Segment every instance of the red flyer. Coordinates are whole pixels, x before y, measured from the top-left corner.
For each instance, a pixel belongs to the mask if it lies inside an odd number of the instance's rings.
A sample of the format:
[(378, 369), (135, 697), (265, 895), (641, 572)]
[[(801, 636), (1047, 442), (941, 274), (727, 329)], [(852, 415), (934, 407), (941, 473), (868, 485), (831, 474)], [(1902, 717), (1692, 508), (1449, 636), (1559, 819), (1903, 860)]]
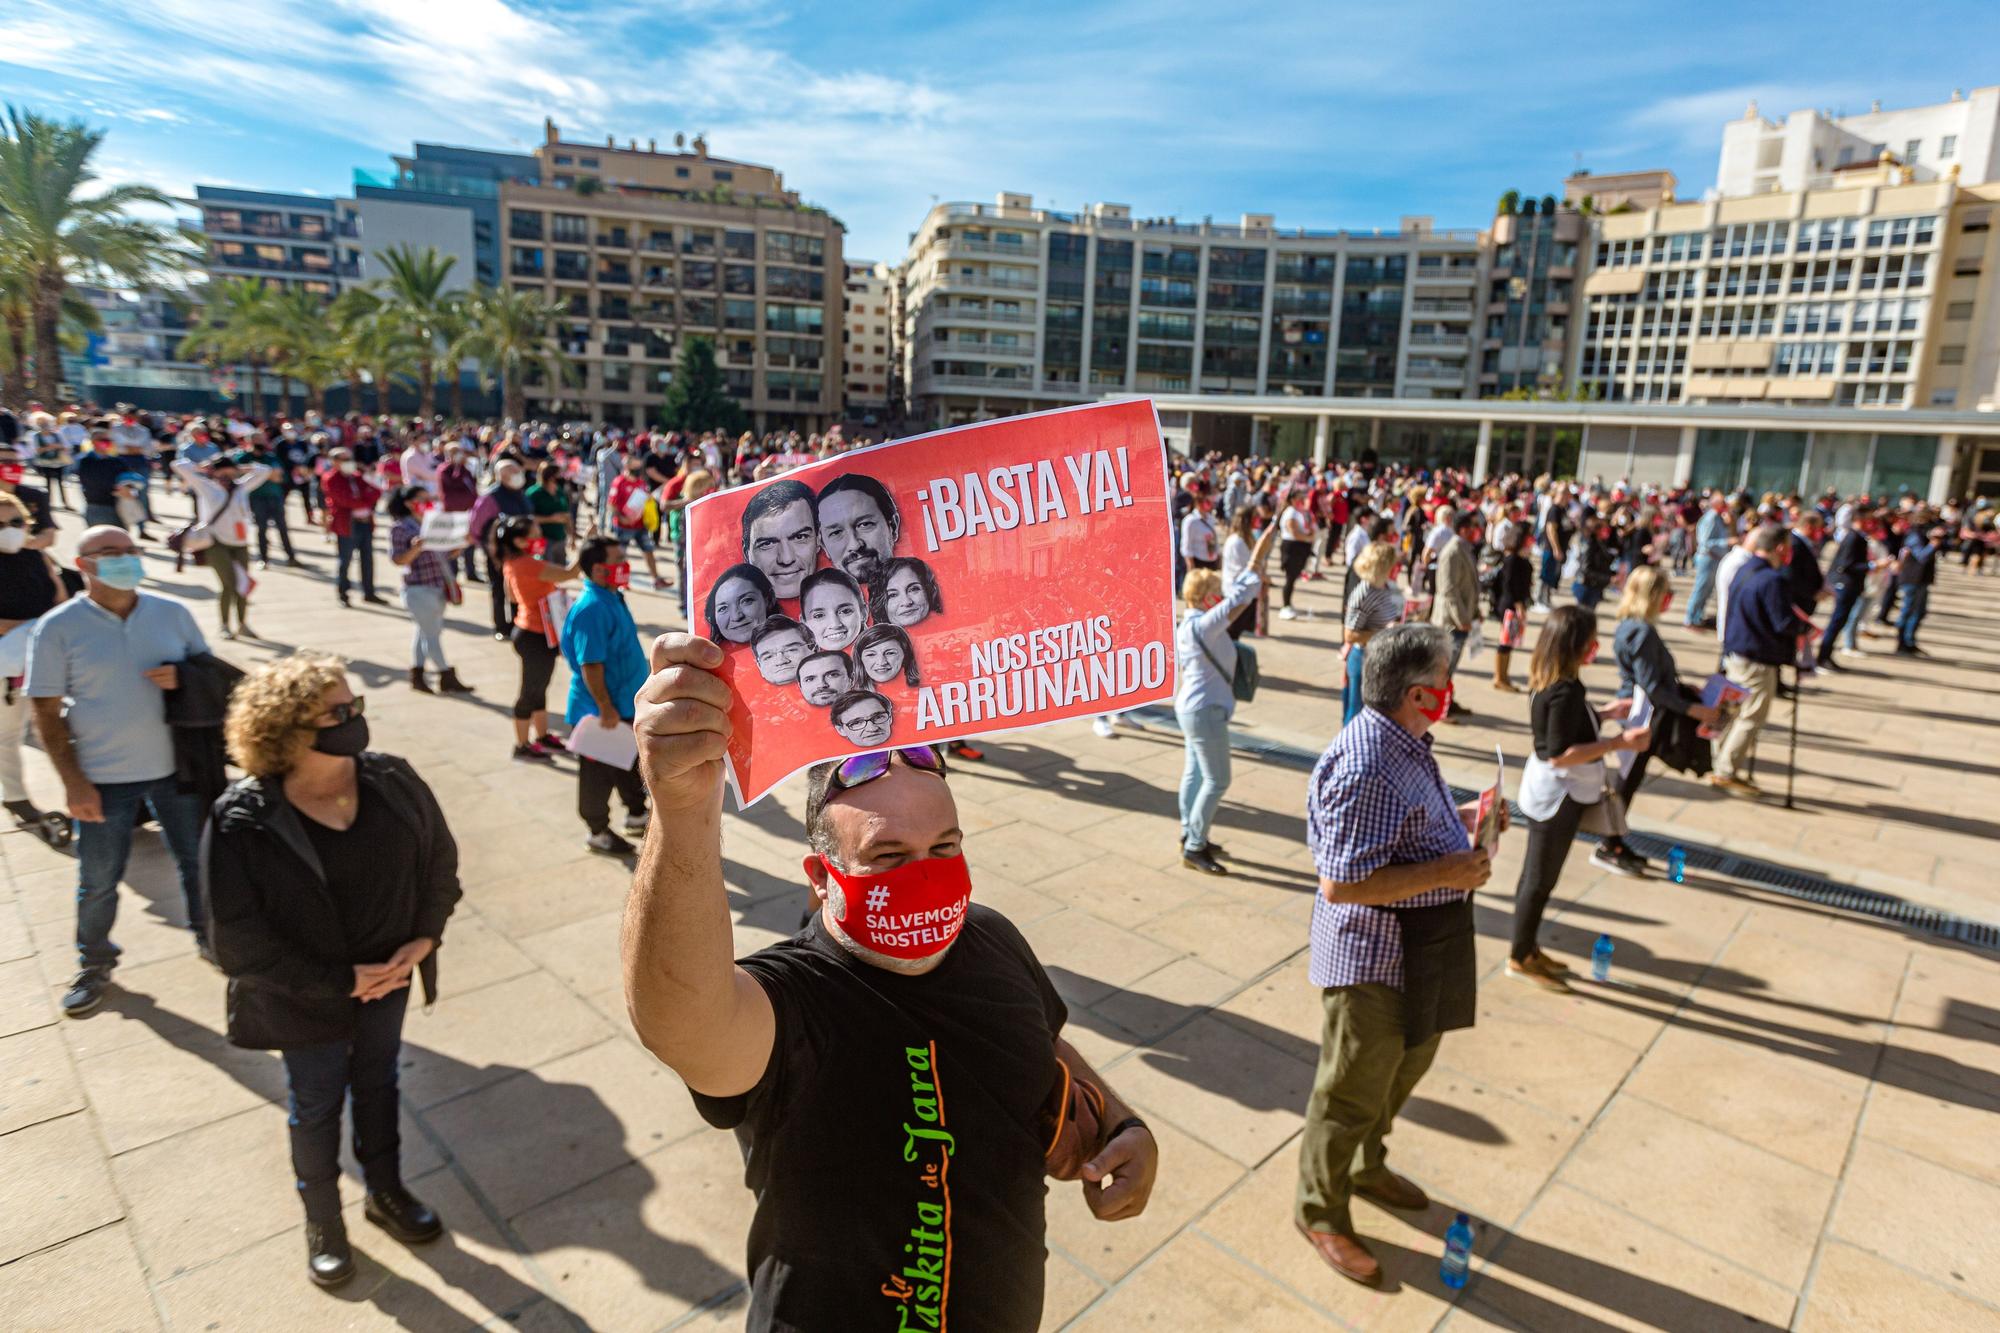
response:
[(1174, 690), (1171, 520), (1164, 448), (1152, 402), (1140, 399), (1082, 406), (970, 425), (852, 451), (761, 482), (707, 495), (688, 507), (690, 626), (726, 650), (721, 673), (735, 691), (728, 777), (741, 805), (753, 803), (792, 773), (851, 753), (973, 737), (1131, 708), (1168, 699)]

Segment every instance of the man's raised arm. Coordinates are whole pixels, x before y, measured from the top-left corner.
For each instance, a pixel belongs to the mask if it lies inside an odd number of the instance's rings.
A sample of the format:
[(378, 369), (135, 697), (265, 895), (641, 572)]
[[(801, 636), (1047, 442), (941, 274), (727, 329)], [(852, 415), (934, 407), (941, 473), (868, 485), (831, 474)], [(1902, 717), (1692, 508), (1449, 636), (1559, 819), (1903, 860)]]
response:
[(709, 641), (678, 632), (658, 636), (651, 649), (652, 675), (637, 694), (636, 731), (641, 769), (654, 808), (623, 922), (622, 959), (629, 1015), (642, 1042), (697, 1092), (731, 1097), (755, 1086), (767, 1067), (775, 1032), (773, 1008), (761, 985), (733, 962), (733, 938), (721, 863), (720, 826), (724, 747), (730, 733), (730, 688), (713, 670), (722, 663), (722, 651)]

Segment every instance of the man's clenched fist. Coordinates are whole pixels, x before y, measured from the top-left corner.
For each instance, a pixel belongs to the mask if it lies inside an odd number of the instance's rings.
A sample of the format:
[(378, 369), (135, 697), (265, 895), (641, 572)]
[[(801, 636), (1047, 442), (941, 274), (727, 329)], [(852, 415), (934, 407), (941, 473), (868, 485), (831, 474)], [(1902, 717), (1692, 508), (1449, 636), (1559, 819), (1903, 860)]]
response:
[(733, 698), (731, 688), (715, 671), (723, 662), (723, 652), (709, 639), (678, 632), (659, 634), (651, 648), (651, 675), (638, 692), (635, 726), (641, 771), (656, 810), (689, 810), (719, 802), (723, 772), (721, 760), (732, 729), (728, 711)]

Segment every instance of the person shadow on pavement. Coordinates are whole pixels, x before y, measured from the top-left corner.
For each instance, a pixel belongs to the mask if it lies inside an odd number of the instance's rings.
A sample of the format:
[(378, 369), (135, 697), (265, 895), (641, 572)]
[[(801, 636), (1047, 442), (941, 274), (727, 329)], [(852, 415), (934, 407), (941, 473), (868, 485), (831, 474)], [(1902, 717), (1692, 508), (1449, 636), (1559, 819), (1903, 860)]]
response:
[[(697, 1309), (724, 1304), (743, 1290), (742, 1276), (697, 1245), (655, 1232), (643, 1217), (642, 1204), (666, 1185), (643, 1158), (660, 1144), (633, 1140), (624, 1124), (596, 1091), (584, 1084), (546, 1079), (534, 1071), (507, 1065), (473, 1065), (405, 1040), (402, 1067), (420, 1063), (429, 1086), (477, 1090), (506, 1082), (510, 1107), (520, 1105), (521, 1141), (467, 1143), (464, 1158), (431, 1125), (453, 1102), (417, 1110), (405, 1087), (403, 1161), (423, 1172), (408, 1179), (413, 1192), (438, 1208), (448, 1230), (438, 1241), (406, 1248), (362, 1220), (358, 1201), (345, 1209), (357, 1264), (354, 1280), (328, 1293), (311, 1287), (305, 1274), (302, 1215), (287, 1234), (300, 1243), (276, 1265), (288, 1305), (302, 1318), (322, 1300), (371, 1305), (412, 1333), (431, 1333), (517, 1320), (546, 1301), (560, 1324), (591, 1326), (560, 1298), (563, 1255), (597, 1250), (642, 1278), (646, 1285)], [(148, 995), (112, 990), (103, 1009), (143, 1023), (165, 1042), (208, 1061), (272, 1105), (268, 1114), (283, 1117), (286, 1080), (278, 1055), (233, 1047), (214, 1029), (161, 1006)], [(582, 1209), (547, 1208), (569, 1190), (615, 1178)], [(536, 1223), (531, 1246), (514, 1227), (524, 1211), (539, 1211), (557, 1224)], [(549, 1197), (506, 1182), (561, 1177), (565, 1186)], [(239, 1183), (244, 1189), (290, 1192), (288, 1175)], [(343, 1144), (343, 1171), (358, 1182), (350, 1144)], [(479, 1251), (509, 1253), (513, 1263), (494, 1262)], [(189, 1173), (205, 1171), (203, 1162), (188, 1161)]]

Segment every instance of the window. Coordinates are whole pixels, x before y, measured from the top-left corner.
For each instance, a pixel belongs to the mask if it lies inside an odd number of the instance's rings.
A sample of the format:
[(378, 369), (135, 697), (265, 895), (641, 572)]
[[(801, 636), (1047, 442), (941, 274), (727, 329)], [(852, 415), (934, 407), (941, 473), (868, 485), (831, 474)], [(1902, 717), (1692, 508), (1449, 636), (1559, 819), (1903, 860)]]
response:
[(729, 182), (733, 181), (733, 172), (728, 170), (722, 170), (718, 169), (713, 172), (713, 178), (718, 182)]
[(585, 157), (579, 159), (578, 165), (585, 168), (597, 168), (599, 165), (599, 159), (595, 157)]
[(732, 259), (751, 260), (756, 259), (756, 233), (752, 231), (729, 230), (724, 233), (723, 248), (725, 256)]
[(582, 215), (557, 213), (553, 216), (551, 237), (557, 243), (581, 245), (587, 244), (589, 239), (589, 226), (588, 219)]
[(1950, 321), (1961, 321), (1970, 320), (1973, 316), (1975, 308), (1975, 303), (1970, 301), (1951, 302), (1946, 309), (1946, 319)]
[(554, 164), (560, 166), (570, 166), (574, 165), (574, 160), (572, 156), (563, 154), (558, 154), (554, 156)]
[(1965, 348), (1962, 344), (1954, 346), (1940, 346), (1938, 354), (1938, 364), (1942, 366), (1958, 366), (1964, 364)]
[(755, 300), (727, 299), (723, 302), (724, 327), (730, 329), (754, 330), (756, 326), (756, 304)]
[(684, 166), (675, 168), (675, 177), (684, 179), (690, 177), (690, 169)]
[(1948, 160), (1955, 156), (1957, 135), (1946, 135), (1941, 138), (1938, 156), (1940, 160)]
[(1918, 163), (1921, 141), (1917, 139), (1911, 139), (1905, 143), (1904, 164), (1913, 164)]

